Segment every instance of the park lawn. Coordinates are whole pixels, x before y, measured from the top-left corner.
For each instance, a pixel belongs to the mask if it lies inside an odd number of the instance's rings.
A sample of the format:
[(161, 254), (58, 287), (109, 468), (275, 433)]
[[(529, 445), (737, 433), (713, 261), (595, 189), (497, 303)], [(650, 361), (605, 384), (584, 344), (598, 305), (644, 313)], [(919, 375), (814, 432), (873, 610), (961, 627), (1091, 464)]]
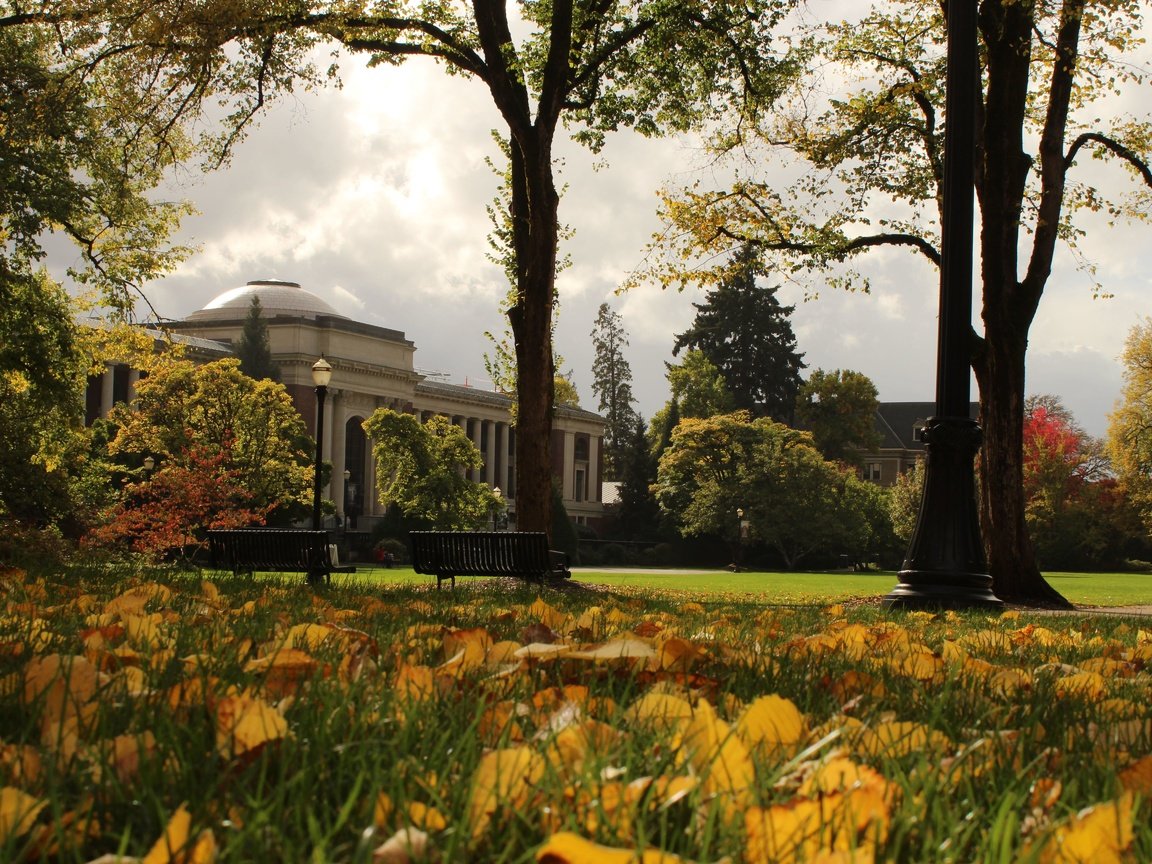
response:
[[(846, 572), (768, 571), (744, 571), (733, 573), (727, 570), (578, 569), (573, 572), (573, 582), (629, 590), (681, 591), (704, 595), (736, 595), (755, 602), (768, 603), (811, 603), (884, 596), (897, 584), (897, 573), (889, 571)], [(1060, 573), (1045, 574), (1051, 585), (1077, 606), (1152, 606), (1152, 573)], [(408, 566), (389, 569), (368, 569), (355, 576), (385, 585), (435, 585), (435, 578), (416, 574)], [(470, 577), (462, 577), (457, 581), (463, 585)]]
[(0, 861), (170, 861), (389, 862), (384, 845), (426, 844), (418, 860), (494, 862), (776, 862), (1152, 860), (1152, 630), (1120, 616), (885, 613), (861, 604), (763, 605), (728, 593), (691, 601), (679, 590), (541, 589), (515, 581), (472, 581), (458, 591), (352, 582), (311, 590), (297, 578), (258, 580), (170, 571), (26, 573), (0, 572)]

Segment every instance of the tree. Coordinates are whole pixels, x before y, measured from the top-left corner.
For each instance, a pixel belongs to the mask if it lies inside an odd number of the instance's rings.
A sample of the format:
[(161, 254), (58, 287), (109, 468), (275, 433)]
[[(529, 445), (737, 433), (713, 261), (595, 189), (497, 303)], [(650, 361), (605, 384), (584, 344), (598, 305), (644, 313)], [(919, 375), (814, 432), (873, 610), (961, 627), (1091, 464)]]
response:
[(648, 135), (685, 128), (712, 115), (720, 103), (753, 104), (743, 97), (753, 89), (764, 99), (779, 85), (770, 31), (788, 5), (784, 0), (713, 0), (577, 3), (572, 0), (520, 4), (512, 19), (504, 2), (476, 0), (467, 13), (455, 4), (387, 3), (376, 10), (317, 2), (298, 12), (270, 16), (269, 23), (284, 29), (303, 28), (335, 40), (377, 64), (399, 62), (412, 55), (430, 57), (479, 82), (487, 90), (504, 123), (509, 161), (507, 243), (513, 272), (514, 299), (507, 311), (513, 336), (517, 371), (518, 519), (525, 530), (548, 530), (551, 495), (550, 431), (555, 367), (550, 338), (557, 265), (559, 193), (554, 179), (554, 139), (562, 121), (577, 129), (577, 139), (597, 149), (608, 132), (627, 124)]
[(244, 487), (239, 469), (228, 467), (230, 454), (226, 451), (194, 444), (179, 458), (161, 464), (155, 474), (127, 484), (121, 499), (113, 508), (106, 522), (97, 527), (84, 538), (85, 545), (111, 548), (124, 547), (155, 560), (170, 558), (190, 559), (190, 554), (204, 547), (206, 530), (240, 528), (262, 523), (270, 507), (253, 507), (253, 494)]
[(1143, 322), (1133, 327), (1127, 336), (1122, 356), (1124, 381), (1116, 409), (1109, 417), (1106, 448), (1118, 481), (1141, 513), (1146, 525), (1152, 528), (1152, 318), (1146, 318)]
[(254, 379), (279, 380), (279, 373), (272, 357), (267, 324), (262, 314), (262, 305), (258, 296), (253, 295), (236, 350), (236, 355), (240, 362), (240, 370), (246, 375)]
[[(983, 337), (972, 334), (972, 363), (980, 389), (983, 440), (981, 484), (982, 520), (995, 593), (1002, 599), (1026, 603), (1065, 603), (1040, 576), (1026, 530), (1022, 455), (1027, 337), (1053, 266), (1058, 241), (1076, 250), (1085, 228), (1073, 221), (1085, 211), (1105, 211), (1113, 218), (1148, 219), (1150, 125), (1147, 117), (1123, 115), (1123, 100), (1107, 100), (1144, 80), (1143, 66), (1126, 53), (1139, 45), (1143, 8), (1136, 2), (1094, 3), (1083, 0), (1049, 3), (985, 0), (978, 11), (984, 91), (977, 107), (976, 161)], [(686, 256), (716, 256), (749, 243), (800, 270), (837, 273), (833, 281), (858, 286), (859, 277), (838, 268), (877, 247), (904, 248), (939, 266), (938, 227), (943, 197), (943, 133), (938, 118), (943, 103), (945, 46), (944, 5), (933, 0), (892, 0), (857, 21), (817, 27), (797, 44), (811, 74), (801, 80), (792, 104), (755, 128), (741, 120), (716, 142), (730, 152), (749, 153), (763, 145), (798, 161), (795, 184), (781, 190), (741, 172), (731, 189), (718, 193), (690, 190), (666, 197), (672, 263)], [(1138, 190), (1129, 200), (1114, 198), (1081, 176), (1086, 156), (1112, 161), (1128, 171)], [(846, 82), (816, 109), (812, 99), (831, 81)], [(669, 267), (662, 275), (672, 283), (685, 278), (682, 267)]]
[(160, 466), (174, 464), (191, 467), (193, 458), (209, 458), (223, 453), (222, 468), (251, 496), (247, 506), (272, 512), (310, 506), (314, 455), (304, 422), (282, 384), (266, 380), (255, 381), (240, 372), (238, 359), (229, 358), (201, 365), (185, 360), (159, 357), (138, 384), (132, 406), (116, 405), (110, 417), (120, 427), (109, 449), (114, 454), (152, 455)]
[(861, 561), (882, 529), (869, 523), (869, 518), (884, 519), (879, 503), (880, 490), (872, 491), (854, 473), (823, 459), (813, 445), (811, 436), (765, 418), (752, 419), (748, 412), (739, 411), (729, 414), (682, 420), (660, 461), (655, 491), (662, 510), (677, 522), (684, 536), (712, 534), (736, 543), (738, 526), (734, 515), (741, 508), (750, 526), (750, 539), (775, 549), (789, 569), (815, 551), (849, 555)]
[(468, 480), (465, 471), (479, 469), (483, 463), (483, 456), (460, 427), (441, 416), (434, 416), (422, 425), (415, 416), (378, 408), (364, 424), (365, 431), (373, 443), (379, 501), (386, 506), (396, 505), (406, 517), (425, 520), (434, 528), (448, 530), (468, 530), (483, 526), (500, 502), (484, 484)]
[(555, 406), (562, 407), (579, 408), (579, 395), (576, 387), (567, 375), (556, 374), (554, 382)]
[(861, 373), (850, 370), (834, 370), (830, 373), (816, 368), (802, 385), (796, 400), (795, 416), (801, 427), (811, 431), (817, 448), (826, 459), (848, 463), (859, 467), (865, 452), (875, 451), (882, 441), (876, 426), (876, 413), (879, 406), (878, 392), (872, 381)]
[(622, 463), (623, 453), (637, 419), (631, 385), (632, 375), (630, 366), (623, 354), (623, 348), (628, 345), (628, 338), (620, 317), (607, 303), (601, 303), (591, 335), (594, 352), (592, 371), (593, 376), (592, 391), (598, 398), (598, 409), (605, 417), (607, 424), (604, 442), (605, 476), (611, 480), (617, 479), (623, 470)]
[(750, 411), (756, 416), (769, 416), (781, 422), (791, 422), (801, 381), (800, 371), (804, 366), (789, 319), (794, 307), (781, 305), (776, 296), (777, 288), (759, 285), (756, 279), (766, 273), (752, 244), (744, 244), (735, 253), (731, 272), (708, 291), (704, 304), (692, 304), (697, 311), (692, 326), (686, 331), (676, 335), (673, 350), (674, 357), (684, 348), (699, 350), (720, 373), (736, 408)]
[(651, 452), (643, 419), (637, 415), (633, 428), (618, 457), (619, 501), (617, 507), (617, 534), (623, 539), (637, 540), (654, 538), (659, 534), (660, 518), (659, 508), (651, 489), (657, 478), (656, 461)]
[(676, 403), (679, 418), (707, 418), (718, 414), (732, 412), (735, 408), (735, 400), (729, 391), (722, 373), (700, 349), (688, 350), (679, 364), (666, 363), (668, 381), (671, 392), (671, 402)]

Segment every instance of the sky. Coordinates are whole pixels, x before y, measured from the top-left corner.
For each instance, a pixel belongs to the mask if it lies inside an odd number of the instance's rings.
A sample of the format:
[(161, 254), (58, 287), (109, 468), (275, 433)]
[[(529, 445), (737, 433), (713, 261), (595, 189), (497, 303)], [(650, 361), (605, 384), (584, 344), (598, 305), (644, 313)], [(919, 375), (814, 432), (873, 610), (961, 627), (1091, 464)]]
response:
[[(183, 172), (168, 191), (193, 202), (200, 214), (186, 219), (177, 240), (197, 246), (199, 251), (169, 276), (146, 287), (147, 298), (160, 317), (179, 320), (221, 293), (251, 280), (279, 279), (297, 282), (351, 318), (403, 331), (416, 345), (417, 369), (446, 382), (489, 388), (483, 357), (493, 349), (485, 333), (506, 330), (499, 308), (508, 288), (502, 269), (488, 260), (488, 215), (498, 182), (486, 160), (500, 158), (489, 131), (503, 126), (484, 87), (417, 58), (397, 67), (366, 68), (353, 58), (342, 65), (343, 87), (289, 97), (268, 111), (226, 168), (210, 175)], [(646, 285), (617, 296), (617, 289), (644, 264), (646, 244), (659, 229), (657, 191), (664, 185), (708, 181), (701, 150), (692, 138), (651, 140), (625, 131), (610, 136), (602, 153), (593, 155), (559, 136), (561, 220), (574, 234), (561, 248), (572, 264), (558, 276), (560, 303), (555, 346), (580, 395), (582, 406), (593, 410), (591, 333), (600, 303), (608, 302), (622, 317), (637, 409), (647, 419), (669, 398), (665, 374), (675, 334), (689, 327), (702, 291), (673, 292)], [(1152, 311), (1152, 226), (1109, 227), (1095, 224), (1081, 245), (1110, 299), (1093, 299), (1093, 283), (1069, 254), (1061, 254), (1032, 329), (1028, 357), (1028, 392), (1058, 394), (1089, 434), (1103, 436), (1122, 383), (1119, 355), (1127, 332)], [(778, 297), (795, 306), (791, 322), (808, 369), (854, 369), (873, 379), (882, 401), (933, 401), (934, 395), (938, 277), (932, 269), (908, 251), (877, 250), (858, 267), (871, 280), (871, 294), (851, 294), (829, 287), (807, 302), (800, 286), (782, 284)]]

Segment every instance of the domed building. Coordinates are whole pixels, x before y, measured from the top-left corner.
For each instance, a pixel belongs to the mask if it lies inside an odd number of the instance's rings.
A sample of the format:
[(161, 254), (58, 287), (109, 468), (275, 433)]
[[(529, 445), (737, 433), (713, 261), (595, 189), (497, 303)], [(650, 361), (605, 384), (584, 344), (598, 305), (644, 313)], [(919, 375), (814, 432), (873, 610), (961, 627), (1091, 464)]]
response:
[[(512, 399), (500, 393), (431, 380), (415, 370), (416, 345), (400, 331), (352, 320), (295, 282), (260, 279), (222, 293), (181, 321), (169, 323), (165, 328), (190, 348), (189, 356), (207, 361), (234, 354), (254, 298), (259, 300), (273, 358), (281, 379), (314, 436), (318, 410), (311, 367), (322, 355), (333, 368), (324, 407), (323, 458), (334, 466), (326, 496), (335, 502), (341, 516), (350, 516), (357, 529), (367, 529), (383, 512), (377, 500), (374, 459), (361, 423), (381, 406), (427, 418), (442, 414), (461, 427), (484, 456), (484, 466), (471, 478), (499, 489), (508, 501), (510, 519), (514, 520), (516, 480), (516, 433), (510, 422)], [(602, 451), (605, 422), (598, 414), (580, 409), (556, 407), (552, 437), (553, 470), (559, 479), (569, 516), (582, 525), (596, 522), (602, 515)], [(137, 374), (123, 367), (112, 368), (89, 389), (89, 417), (104, 416), (115, 401), (130, 401)]]

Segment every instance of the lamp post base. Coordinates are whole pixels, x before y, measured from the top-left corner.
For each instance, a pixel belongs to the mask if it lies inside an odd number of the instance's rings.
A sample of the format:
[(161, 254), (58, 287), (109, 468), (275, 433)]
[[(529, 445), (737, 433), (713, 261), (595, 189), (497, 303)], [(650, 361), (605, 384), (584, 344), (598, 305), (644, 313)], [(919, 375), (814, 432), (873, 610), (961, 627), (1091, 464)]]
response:
[(922, 433), (927, 455), (923, 496), (917, 522), (897, 587), (884, 598), (884, 607), (898, 609), (958, 609), (971, 608), (1002, 609), (1004, 604), (992, 591), (992, 577), (988, 575), (977, 515), (973, 463), (981, 441), (981, 428), (969, 418), (930, 418)]

